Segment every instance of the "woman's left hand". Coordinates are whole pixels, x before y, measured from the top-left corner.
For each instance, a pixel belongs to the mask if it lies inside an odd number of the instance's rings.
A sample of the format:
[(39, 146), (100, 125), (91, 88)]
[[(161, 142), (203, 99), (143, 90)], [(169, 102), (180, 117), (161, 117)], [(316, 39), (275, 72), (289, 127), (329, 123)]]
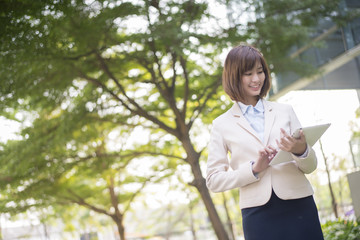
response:
[(295, 138), (286, 133), (286, 131), (285, 130), (281, 128), (281, 136), (280, 140), (276, 140), (278, 147), (282, 150), (288, 152), (290, 152), (296, 155), (302, 155), (306, 150), (307, 146), (305, 136), (302, 130), (300, 130), (300, 136), (299, 138)]

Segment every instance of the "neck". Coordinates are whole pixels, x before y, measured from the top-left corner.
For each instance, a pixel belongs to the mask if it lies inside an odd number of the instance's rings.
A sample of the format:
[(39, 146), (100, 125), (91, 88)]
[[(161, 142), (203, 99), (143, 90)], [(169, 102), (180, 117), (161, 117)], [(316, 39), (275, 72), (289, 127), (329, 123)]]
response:
[(255, 97), (255, 98), (248, 99), (244, 99), (244, 102), (242, 102), (246, 105), (250, 105), (255, 106), (257, 103), (259, 99), (259, 97)]

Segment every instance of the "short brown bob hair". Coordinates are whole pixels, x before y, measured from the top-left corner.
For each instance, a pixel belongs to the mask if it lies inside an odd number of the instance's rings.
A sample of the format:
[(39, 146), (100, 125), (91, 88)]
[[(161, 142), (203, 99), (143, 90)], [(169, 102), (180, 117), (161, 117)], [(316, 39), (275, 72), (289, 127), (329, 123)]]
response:
[(227, 93), (232, 100), (244, 102), (244, 92), (242, 84), (241, 79), (244, 73), (251, 70), (255, 67), (256, 63), (260, 62), (262, 66), (263, 70), (265, 74), (265, 78), (263, 86), (260, 93), (259, 98), (265, 97), (268, 93), (271, 87), (271, 82), (269, 69), (267, 64), (262, 54), (259, 50), (252, 46), (246, 45), (238, 45), (231, 50), (228, 54), (225, 61), (222, 77), (222, 83), (224, 91)]

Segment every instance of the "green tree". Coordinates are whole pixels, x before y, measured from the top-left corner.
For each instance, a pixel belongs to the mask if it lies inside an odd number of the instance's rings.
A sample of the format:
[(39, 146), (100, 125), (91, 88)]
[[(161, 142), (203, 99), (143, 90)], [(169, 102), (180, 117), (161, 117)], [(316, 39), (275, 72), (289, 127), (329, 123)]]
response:
[(356, 119), (354, 122), (350, 122), (351, 130), (352, 128), (353, 133), (349, 142), (350, 154), (351, 152), (352, 167), (355, 169), (359, 167), (360, 165), (360, 125), (358, 119), (360, 119), (360, 108), (358, 108), (355, 113), (356, 115)]
[[(47, 161), (55, 162), (54, 168), (63, 174), (70, 169), (69, 165), (59, 166), (59, 162), (65, 160), (57, 155), (65, 151), (68, 156), (85, 151), (76, 147), (78, 139), (71, 135), (69, 130), (78, 122), (90, 120), (83, 115), (93, 116), (95, 121), (109, 123), (112, 129), (114, 124), (140, 126), (151, 131), (152, 136), (164, 138), (168, 141), (157, 140), (147, 146), (156, 148), (156, 153), (170, 150), (170, 155), (181, 156), (190, 167), (194, 178), (190, 184), (197, 189), (203, 201), (218, 239), (229, 239), (213, 203), (202, 174), (200, 161), (204, 156), (204, 144), (196, 142), (198, 130), (226, 109), (230, 102), (224, 100), (219, 89), (221, 82), (221, 61), (218, 56), (229, 47), (243, 41), (254, 42), (279, 69), (287, 62), (288, 70), (296, 67), (288, 56), (290, 47), (299, 41), (297, 29), (304, 37), (310, 25), (317, 21), (307, 23), (296, 7), (286, 8), (288, 1), (245, 1), (240, 4), (248, 14), (255, 14), (255, 20), (241, 22), (236, 18), (238, 1), (215, 1), (216, 7), (227, 7), (227, 19), (217, 17), (211, 12), (207, 1), (138, 1), (134, 2), (120, 1), (31, 1), (1, 0), (0, 74), (2, 79), (0, 83), (0, 113), (10, 119), (18, 119), (21, 112), (30, 112), (37, 119), (28, 130), (32, 133), (23, 132), (24, 142), (29, 143), (27, 147), (36, 149), (38, 154), (31, 157), (41, 160), (42, 164), (12, 155), (24, 152), (22, 143), (12, 142), (3, 147), (2, 155), (4, 179), (10, 181), (16, 176), (17, 185), (5, 185), (14, 195), (22, 193), (15, 187), (46, 189), (53, 173), (49, 170), (42, 174)], [(303, 12), (311, 16), (326, 16), (335, 6), (316, 1), (306, 1), (307, 7)], [(30, 175), (47, 175), (49, 179), (34, 185), (26, 177)], [(272, 14), (271, 3), (289, 11)], [(287, 16), (294, 16), (282, 29), (282, 20)], [(94, 135), (100, 134), (99, 129), (87, 129)], [(102, 145), (95, 141), (95, 145), (101, 150)], [(41, 205), (45, 206), (50, 203), (44, 200)], [(311, 8), (320, 5), (326, 8)], [(112, 158), (103, 158), (104, 163)], [(7, 150), (18, 149), (15, 153)], [(297, 31), (291, 31), (295, 25)], [(282, 31), (270, 31), (276, 28)], [(49, 158), (50, 153), (56, 157)]]
[[(145, 172), (135, 171), (131, 165), (136, 160), (140, 161), (141, 157), (146, 153), (146, 146), (139, 146), (133, 144), (131, 150), (125, 147), (131, 133), (132, 128), (124, 130), (124, 127), (119, 128), (118, 124), (104, 119), (100, 122), (97, 114), (84, 112), (86, 103), (93, 95), (82, 94), (78, 99), (77, 109), (70, 113), (65, 110), (60, 114), (61, 110), (52, 116), (38, 118), (33, 122), (33, 126), (23, 129), (22, 134), (25, 140), (19, 141), (10, 141), (3, 145), (3, 150), (0, 155), (0, 160), (2, 164), (0, 171), (3, 178), (0, 184), (1, 193), (0, 202), (1, 212), (17, 213), (28, 209), (39, 208), (44, 208), (55, 205), (62, 205), (66, 206), (77, 205), (109, 217), (117, 227), (120, 239), (125, 240), (125, 215), (131, 209), (131, 205), (148, 182), (157, 182), (172, 174), (172, 170), (163, 164), (153, 166)], [(115, 140), (111, 140), (109, 132), (120, 134)], [(154, 164), (161, 162), (153, 160)], [(158, 174), (159, 170), (163, 174)]]
[(316, 71), (312, 65), (300, 59), (298, 55), (293, 53), (298, 49), (304, 47), (308, 47), (319, 45), (317, 41), (312, 41), (314, 37), (318, 34), (318, 24), (324, 20), (331, 21), (338, 26), (342, 26), (355, 17), (360, 13), (353, 11), (349, 11), (345, 16), (340, 7), (343, 0), (321, 0), (317, 1), (309, 0), (302, 1), (290, 0), (285, 1), (275, 0), (248, 0), (248, 9), (253, 9), (255, 16), (249, 23), (249, 32), (256, 45), (260, 47), (266, 58), (270, 60), (269, 63), (272, 67), (274, 72), (286, 73), (294, 73), (300, 76), (312, 74)]
[[(222, 30), (210, 37), (209, 32), (197, 33), (204, 23), (203, 19), (212, 17), (206, 14), (206, 4), (193, 2), (177, 3), (162, 3), (145, 1), (138, 4), (101, 1), (86, 3), (81, 1), (39, 2), (5, 1), (2, 14), (4, 23), (1, 51), (3, 56), (0, 61), (2, 66), (1, 74), (5, 81), (1, 81), (1, 112), (9, 118), (14, 119), (18, 111), (32, 111), (39, 120), (33, 128), (35, 135), (49, 136), (50, 133), (57, 134), (53, 142), (45, 137), (38, 144), (38, 155), (33, 157), (46, 159), (49, 153), (53, 151), (58, 152), (75, 139), (65, 138), (68, 128), (82, 117), (81, 113), (76, 114), (79, 102), (73, 100), (73, 89), (80, 89), (79, 98), (82, 104), (82, 114), (94, 114), (99, 122), (105, 121), (115, 124), (126, 124), (141, 125), (157, 134), (161, 130), (166, 133), (174, 145), (182, 148), (186, 163), (190, 164), (194, 177), (192, 184), (197, 188), (204, 202), (216, 233), (220, 239), (227, 239), (227, 235), (216, 212), (201, 172), (199, 161), (202, 149), (198, 149), (192, 144), (190, 129), (202, 115), (211, 113), (216, 114), (221, 111), (214, 106), (223, 105), (216, 96), (220, 81), (220, 61), (213, 56), (219, 55), (225, 45), (225, 35)], [(42, 170), (37, 162), (29, 162), (21, 168), (34, 173)], [(53, 132), (51, 126), (46, 129), (42, 126), (54, 124), (53, 118), (66, 123), (61, 130)], [(15, 157), (10, 163), (26, 161)], [(9, 159), (9, 151), (3, 151), (3, 157)], [(37, 184), (38, 188), (46, 188), (46, 180), (43, 185)], [(88, 91), (88, 98), (82, 95), (82, 91)], [(63, 149), (70, 153), (72, 149)], [(20, 178), (26, 178), (24, 172)], [(137, 28), (135, 32), (131, 32), (133, 28)], [(98, 134), (95, 128), (93, 134)], [(24, 134), (24, 138), (30, 135)]]

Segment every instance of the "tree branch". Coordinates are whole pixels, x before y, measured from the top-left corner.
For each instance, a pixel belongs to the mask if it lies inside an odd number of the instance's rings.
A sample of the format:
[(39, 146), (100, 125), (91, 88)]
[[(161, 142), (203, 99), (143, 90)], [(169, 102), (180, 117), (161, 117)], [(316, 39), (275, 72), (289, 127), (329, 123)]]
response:
[[(156, 54), (156, 49), (154, 41), (149, 41), (149, 45), (153, 53), (153, 55), (155, 59), (156, 64), (157, 64), (161, 82), (164, 87), (163, 89), (159, 83), (158, 83), (156, 75), (153, 69), (151, 68), (145, 67), (150, 71), (152, 78), (153, 83), (154, 83), (163, 97), (168, 101), (169, 105), (173, 112), (177, 120), (176, 123), (178, 128), (182, 129), (183, 128), (187, 126), (183, 124), (180, 123), (185, 123), (185, 120), (177, 107), (175, 98), (174, 93), (171, 88), (169, 88), (163, 75), (161, 70), (161, 66), (160, 61)], [(184, 129), (180, 132), (187, 131), (187, 129)], [(180, 139), (182, 137), (180, 136), (176, 136)]]
[(172, 59), (172, 65), (173, 73), (172, 82), (170, 88), (170, 89), (172, 93), (173, 94), (174, 94), (176, 85), (175, 86), (177, 74), (176, 72), (176, 68), (177, 54), (174, 52), (171, 53)]
[(77, 163), (86, 161), (90, 159), (98, 157), (99, 158), (113, 158), (128, 159), (127, 161), (123, 161), (124, 164), (123, 164), (117, 168), (117, 170), (126, 168), (126, 167), (130, 162), (134, 158), (147, 155), (148, 156), (163, 156), (167, 158), (179, 159), (184, 161), (187, 162), (187, 159), (180, 156), (158, 152), (146, 151), (135, 151), (127, 154), (112, 154), (96, 153), (96, 157), (95, 155), (89, 155), (84, 157), (80, 157), (77, 155), (67, 157), (74, 159)]
[(114, 180), (112, 176), (110, 176), (110, 183), (108, 187), (108, 191), (109, 189), (111, 203), (113, 207), (115, 210), (115, 214), (114, 214), (116, 218), (119, 218), (116, 220), (121, 220), (123, 217), (123, 213), (121, 213), (118, 206), (119, 202), (118, 203), (118, 198), (114, 190)]
[(100, 63), (100, 65), (103, 71), (114, 81), (116, 85), (120, 90), (121, 92), (130, 103), (135, 106), (136, 109), (131, 109), (128, 105), (124, 103), (125, 102), (115, 95), (117, 100), (118, 100), (130, 111), (134, 114), (137, 115), (141, 116), (149, 120), (158, 125), (158, 126), (174, 136), (177, 136), (175, 129), (171, 128), (154, 116), (151, 115), (139, 105), (136, 102), (136, 101), (128, 96), (124, 88), (119, 82), (109, 69), (104, 60), (100, 55), (101, 54), (97, 53), (97, 57)]
[(107, 46), (104, 46), (99, 49), (97, 50), (92, 50), (88, 52), (75, 56), (69, 57), (71, 56), (66, 57), (66, 56), (62, 58), (65, 60), (78, 60), (84, 57), (86, 57), (96, 53), (96, 52), (100, 50), (100, 51), (104, 50), (108, 48)]
[[(155, 43), (154, 41), (150, 41), (148, 42), (153, 54), (154, 58), (155, 58), (155, 62), (157, 66), (157, 68), (161, 81), (161, 82), (164, 87), (166, 91), (166, 93), (172, 93), (168, 90), (170, 89), (165, 79), (165, 78), (162, 73), (160, 60), (159, 59), (156, 54), (156, 50)], [(169, 94), (168, 98), (170, 96)]]
[(185, 86), (183, 100), (184, 104), (183, 106), (182, 115), (185, 120), (186, 117), (187, 105), (189, 94), (189, 78), (187, 70), (186, 63), (185, 59), (181, 56), (180, 57), (180, 63), (183, 69), (183, 72), (185, 80)]
[(131, 204), (134, 200), (136, 196), (140, 194), (141, 192), (145, 187), (148, 182), (154, 177), (156, 176), (152, 176), (147, 179), (147, 180), (143, 182), (141, 186), (137, 191), (133, 193), (127, 204), (124, 208), (123, 213), (126, 213), (130, 208)]
[[(202, 112), (206, 105), (207, 101), (211, 99), (212, 96), (216, 93), (218, 88), (221, 84), (221, 83), (220, 79), (213, 84), (206, 88), (205, 87), (204, 94), (205, 96), (205, 94), (208, 89), (211, 89), (211, 91), (207, 94), (203, 103), (196, 107), (194, 111), (193, 110), (193, 115), (192, 115), (188, 124), (187, 124), (190, 129), (191, 127), (194, 122), (199, 116), (201, 112)], [(200, 100), (202, 97), (199, 99)]]
[(80, 77), (92, 83), (101, 88), (106, 92), (108, 93), (117, 100), (127, 109), (132, 112), (134, 110), (130, 108), (131, 107), (127, 104), (112, 91), (108, 88), (102, 83), (96, 79), (92, 78), (88, 76), (84, 73), (78, 69), (77, 68)]
[(77, 204), (81, 206), (83, 206), (94, 211), (98, 213), (104, 214), (111, 217), (112, 215), (112, 214), (103, 209), (99, 208), (88, 203), (85, 200), (70, 189), (67, 189), (68, 192), (73, 195), (76, 199), (66, 198), (64, 199), (66, 199)]
[(96, 156), (101, 157), (111, 157), (128, 158), (133, 158), (138, 157), (143, 155), (156, 156), (163, 156), (168, 158), (172, 158), (176, 159), (185, 160), (183, 157), (177, 156), (174, 155), (156, 152), (146, 151), (136, 151), (131, 153), (122, 155), (120, 154), (99, 154)]

